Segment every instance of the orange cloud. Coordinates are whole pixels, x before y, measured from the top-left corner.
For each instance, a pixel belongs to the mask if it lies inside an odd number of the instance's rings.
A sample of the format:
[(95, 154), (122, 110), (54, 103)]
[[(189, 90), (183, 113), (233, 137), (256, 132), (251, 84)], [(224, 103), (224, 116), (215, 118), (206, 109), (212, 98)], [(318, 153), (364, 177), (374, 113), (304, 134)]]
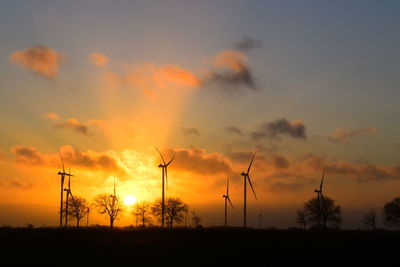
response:
[(57, 113), (53, 112), (47, 112), (49, 113), (45, 113), (45, 117), (46, 117), (53, 120), (57, 120), (59, 119), (59, 115)]
[(116, 84), (128, 84), (141, 90), (150, 98), (155, 98), (157, 90), (164, 90), (172, 87), (187, 88), (195, 88), (201, 86), (201, 80), (193, 73), (177, 65), (167, 64), (169, 65), (158, 65), (148, 62), (143, 63), (135, 63), (125, 68), (125, 73), (121, 74), (111, 71), (105, 73), (106, 77), (112, 82)]
[(55, 78), (58, 72), (59, 66), (64, 60), (64, 56), (52, 49), (44, 45), (38, 45), (21, 51), (17, 51), (13, 53), (9, 56), (10, 61), (23, 67), (29, 69), (42, 76), (49, 78)]
[(211, 60), (213, 64), (218, 67), (228, 68), (233, 71), (237, 73), (238, 73), (246, 69), (246, 63), (247, 59), (246, 55), (241, 52), (233, 50), (224, 50), (215, 56), (215, 58)]
[(107, 56), (103, 54), (99, 53), (93, 53), (89, 55), (89, 62), (90, 62), (96, 66), (99, 67), (105, 66), (108, 62), (109, 60)]
[(351, 142), (353, 138), (360, 136), (375, 135), (376, 135), (378, 131), (377, 130), (376, 128), (360, 128), (358, 129), (353, 130), (343, 129), (337, 129), (328, 136), (329, 140), (336, 142), (347, 143), (347, 144)]

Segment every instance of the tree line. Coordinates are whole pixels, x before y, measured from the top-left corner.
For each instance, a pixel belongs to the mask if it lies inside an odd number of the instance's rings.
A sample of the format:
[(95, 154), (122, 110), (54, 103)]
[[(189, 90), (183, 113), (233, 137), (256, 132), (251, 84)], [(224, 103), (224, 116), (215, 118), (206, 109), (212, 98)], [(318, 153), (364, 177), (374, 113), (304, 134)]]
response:
[[(296, 222), (302, 229), (318, 229), (339, 228), (342, 222), (341, 207), (335, 204), (335, 200), (329, 197), (324, 197), (323, 201), (319, 201), (317, 197), (315, 197), (305, 202), (301, 208), (297, 210), (296, 217)], [(383, 207), (383, 221), (386, 226), (391, 227), (400, 227), (400, 196), (386, 203)], [(377, 213), (375, 209), (371, 209), (363, 216), (362, 223), (367, 229), (376, 230), (377, 226)]]
[[(80, 227), (80, 222), (93, 208), (100, 214), (105, 216), (109, 221), (109, 226), (113, 229), (115, 220), (121, 216), (126, 210), (125, 206), (122, 204), (121, 199), (117, 196), (105, 194), (100, 194), (95, 197), (94, 203), (90, 205), (84, 198), (77, 196), (69, 199), (68, 210), (64, 214), (68, 213), (69, 219), (76, 221), (76, 226)], [(136, 204), (134, 209), (131, 214), (136, 218), (136, 222), (144, 228), (147, 225), (152, 224), (154, 219), (159, 222), (161, 222), (162, 212), (162, 203), (160, 199), (152, 203), (148, 202), (141, 202)], [(180, 199), (171, 197), (166, 199), (165, 206), (165, 219), (168, 227), (172, 228), (178, 224), (183, 223), (185, 219), (188, 220), (189, 206)], [(201, 218), (193, 212), (192, 220), (195, 226), (199, 226), (200, 224)]]
[[(340, 206), (336, 204), (334, 199), (327, 196), (320, 202), (317, 197), (311, 199), (305, 202), (301, 208), (297, 210), (296, 217), (296, 222), (302, 229), (313, 229), (318, 228), (325, 229), (331, 229), (340, 228), (342, 221), (342, 211)], [(99, 213), (107, 217), (109, 221), (109, 226), (113, 228), (115, 220), (126, 210), (118, 196), (104, 194), (97, 195), (93, 204), (89, 204), (84, 198), (77, 196), (69, 199), (68, 214), (70, 220), (75, 220), (77, 228), (80, 226), (80, 222), (90, 211), (94, 209)], [(136, 225), (140, 225), (143, 228), (156, 222), (161, 222), (161, 214), (162, 204), (160, 199), (154, 202), (141, 202), (136, 204), (134, 209), (131, 214), (136, 218)], [(165, 220), (169, 229), (184, 222), (187, 225), (189, 206), (179, 198), (167, 198), (165, 205)], [(385, 204), (383, 208), (383, 221), (386, 226), (391, 227), (400, 227), (400, 196)], [(367, 229), (376, 230), (377, 224), (377, 214), (376, 210), (370, 209), (363, 217), (362, 223)], [(201, 217), (193, 211), (191, 220), (195, 227), (200, 226), (201, 221)]]

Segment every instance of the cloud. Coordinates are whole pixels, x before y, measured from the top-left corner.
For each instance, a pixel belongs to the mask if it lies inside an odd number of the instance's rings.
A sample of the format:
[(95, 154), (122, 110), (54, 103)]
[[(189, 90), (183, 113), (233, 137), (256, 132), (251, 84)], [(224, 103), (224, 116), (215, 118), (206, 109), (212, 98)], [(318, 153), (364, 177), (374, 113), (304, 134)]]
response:
[(206, 72), (203, 78), (203, 82), (205, 86), (209, 86), (219, 88), (230, 94), (234, 94), (247, 89), (256, 90), (257, 88), (255, 80), (251, 71), (247, 64), (247, 58), (245, 54), (239, 51), (231, 50), (224, 50), (211, 59), (206, 61), (211, 65), (212, 69)]
[(28, 190), (32, 188), (32, 184), (29, 182), (25, 184), (23, 184), (19, 182), (15, 181), (11, 181), (9, 185), (11, 188), (23, 190)]
[[(74, 168), (81, 167), (85, 169), (118, 172), (123, 173), (122, 169), (118, 165), (117, 161), (115, 157), (105, 152), (97, 152), (90, 150), (82, 151), (68, 145), (59, 147), (64, 161), (65, 166), (70, 166)], [(17, 145), (11, 148), (11, 152), (15, 155), (15, 161), (19, 164), (27, 166), (57, 167), (61, 167), (60, 158), (59, 153), (49, 154), (42, 154), (34, 146), (27, 146)]]
[(242, 136), (244, 135), (243, 131), (239, 128), (235, 126), (229, 126), (225, 127), (225, 130), (228, 132), (236, 134)]
[(198, 129), (196, 128), (189, 128), (181, 127), (181, 129), (184, 135), (187, 136), (191, 135), (198, 136), (200, 135), (200, 133)]
[(56, 51), (44, 45), (37, 45), (24, 50), (15, 52), (11, 54), (9, 58), (11, 62), (33, 71), (37, 74), (49, 78), (56, 78), (60, 64), (63, 62), (65, 57)]
[(269, 137), (270, 138), (279, 138), (280, 135), (288, 135), (294, 138), (306, 139), (306, 128), (304, 124), (300, 121), (296, 121), (290, 122), (287, 119), (283, 118), (270, 122), (266, 122), (261, 125), (259, 131), (253, 132), (252, 135), (253, 140), (257, 140)]
[(286, 169), (290, 167), (290, 163), (287, 159), (287, 158), (281, 155), (275, 154), (273, 154), (272, 157), (274, 166), (275, 166), (280, 169)]
[(262, 41), (254, 38), (248, 37), (247, 36), (242, 39), (242, 40), (235, 43), (234, 48), (239, 51), (246, 52), (247, 52), (256, 48), (258, 48), (262, 46)]
[(11, 148), (11, 152), (16, 156), (16, 162), (19, 164), (30, 166), (36, 166), (43, 165), (45, 162), (40, 152), (36, 150), (36, 148), (32, 146), (27, 146), (17, 145)]
[(125, 73), (121, 75), (113, 72), (108, 73), (108, 76), (112, 78), (112, 80), (118, 84), (124, 84), (131, 85), (138, 88), (151, 95), (158, 89), (168, 89), (172, 86), (191, 88), (195, 88), (200, 86), (201, 82), (200, 78), (191, 72), (177, 65), (158, 65), (147, 62), (145, 63), (135, 63), (132, 65), (127, 67)]
[(166, 158), (171, 158), (171, 155), (175, 155), (174, 165), (173, 170), (190, 172), (203, 175), (228, 174), (233, 172), (228, 161), (221, 154), (217, 153), (207, 153), (202, 149), (189, 149), (171, 148), (169, 149), (165, 149), (164, 153), (169, 156)]
[(59, 123), (55, 125), (54, 124), (54, 128), (68, 129), (71, 129), (76, 132), (82, 134), (86, 136), (88, 136), (88, 130), (87, 126), (79, 122), (77, 119), (73, 118), (69, 118), (66, 122)]
[(91, 63), (98, 67), (102, 67), (106, 65), (107, 64), (109, 60), (107, 56), (103, 54), (99, 53), (91, 53), (88, 58)]
[(64, 160), (66, 164), (77, 167), (83, 167), (87, 169), (93, 169), (91, 170), (99, 169), (107, 171), (116, 171), (120, 169), (115, 158), (105, 153), (97, 152), (90, 150), (84, 151), (78, 150), (70, 146), (62, 146), (60, 149)]
[(47, 112), (49, 113), (45, 113), (45, 117), (46, 117), (52, 120), (58, 120), (60, 118), (58, 114), (54, 112)]
[(388, 165), (381, 165), (363, 161), (364, 162), (352, 162), (341, 160), (333, 160), (327, 159), (323, 157), (315, 155), (308, 155), (302, 164), (307, 165), (316, 170), (322, 171), (324, 168), (326, 174), (332, 174), (340, 176), (346, 176), (356, 178), (358, 182), (377, 181), (392, 180), (396, 180), (400, 179), (400, 165), (396, 166)]
[(351, 143), (352, 139), (356, 137), (361, 136), (376, 135), (378, 131), (377, 130), (376, 128), (360, 128), (358, 129), (353, 130), (345, 129), (337, 129), (329, 135), (328, 139), (333, 142), (346, 143), (346, 144)]

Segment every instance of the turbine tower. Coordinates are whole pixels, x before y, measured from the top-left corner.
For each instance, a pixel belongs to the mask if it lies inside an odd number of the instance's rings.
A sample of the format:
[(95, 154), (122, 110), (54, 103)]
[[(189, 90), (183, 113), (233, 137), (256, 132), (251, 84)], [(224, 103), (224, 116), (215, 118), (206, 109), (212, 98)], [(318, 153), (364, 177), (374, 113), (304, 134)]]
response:
[[(164, 181), (166, 182), (166, 186), (168, 186), (168, 179), (167, 172), (167, 168), (172, 161), (173, 161), (175, 156), (173, 156), (171, 160), (167, 163), (165, 161), (161, 153), (158, 149), (157, 147), (155, 148), (160, 155), (161, 158), (163, 162), (163, 165), (161, 162), (158, 167), (161, 168), (162, 168), (162, 205), (161, 210), (162, 208), (161, 217), (162, 215), (161, 224), (162, 228), (164, 228), (165, 207), (165, 190)], [(164, 178), (165, 176), (165, 180)]]
[(259, 221), (258, 228), (261, 229), (262, 227), (263, 216), (260, 209), (260, 212), (258, 216), (258, 223)]
[(251, 161), (246, 173), (244, 172), (241, 173), (241, 174), (244, 178), (244, 218), (243, 216), (244, 221), (243, 226), (244, 224), (244, 228), (246, 228), (246, 191), (247, 181), (248, 181), (250, 185), (255, 198), (257, 201), (257, 197), (250, 179), (249, 173), (254, 159), (256, 153), (254, 153)]
[(226, 194), (222, 196), (225, 200), (225, 215), (224, 226), (227, 227), (227, 203), (228, 201), (232, 208), (232, 209), (234, 208), (229, 196), (229, 177), (227, 177), (227, 183)]
[(70, 170), (69, 168), (68, 179), (68, 188), (64, 189), (65, 192), (66, 190), (66, 200), (65, 217), (65, 227), (69, 226), (68, 225), (68, 213), (69, 201), (69, 197), (70, 195), (74, 202), (74, 199), (71, 191), (70, 182), (70, 177), (74, 175), (72, 175), (70, 174)]
[(323, 187), (324, 175), (324, 169), (323, 172), (319, 189), (320, 190), (316, 189), (315, 188), (314, 192), (317, 193), (317, 215), (318, 225), (320, 228), (321, 224), (321, 199), (323, 203), (324, 202), (323, 189), (322, 191)]
[(62, 165), (62, 172), (59, 171), (58, 174), (61, 178), (61, 182), (60, 199), (60, 227), (62, 227), (63, 211), (63, 200), (64, 188), (64, 184), (65, 176), (71, 176), (70, 174), (65, 172), (65, 170), (62, 155), (60, 151), (59, 153)]

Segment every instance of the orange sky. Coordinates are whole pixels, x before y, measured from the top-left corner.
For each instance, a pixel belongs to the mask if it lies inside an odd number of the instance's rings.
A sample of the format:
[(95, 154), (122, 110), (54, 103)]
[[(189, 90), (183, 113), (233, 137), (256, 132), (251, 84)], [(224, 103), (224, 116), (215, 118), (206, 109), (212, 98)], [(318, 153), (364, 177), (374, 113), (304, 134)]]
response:
[[(205, 225), (222, 225), (226, 176), (231, 178), (231, 198), (236, 208), (230, 211), (230, 224), (242, 225), (243, 180), (240, 173), (247, 168), (253, 152), (257, 152), (251, 174), (258, 201), (248, 192), (249, 225), (256, 226), (259, 212), (264, 214), (265, 226), (287, 227), (295, 225), (295, 210), (311, 197), (325, 168), (325, 194), (335, 199), (342, 207), (345, 227), (358, 227), (363, 214), (371, 208), (381, 210), (384, 203), (398, 196), (400, 183), (399, 146), (400, 127), (397, 123), (399, 113), (398, 42), (385, 18), (398, 19), (397, 13), (391, 17), (392, 9), (386, 9), (372, 18), (366, 10), (333, 2), (329, 8), (321, 5), (298, 9), (286, 8), (284, 4), (257, 3), (253, 5), (189, 3), (173, 4), (138, 3), (100, 4), (88, 7), (68, 3), (43, 5), (0, 3), (0, 28), (5, 40), (1, 48), (0, 121), (0, 224), (21, 225), (58, 225), (60, 152), (74, 175), (72, 182), (72, 192), (92, 202), (97, 194), (112, 192), (114, 177), (117, 182), (117, 193), (122, 198), (132, 195), (139, 201), (154, 201), (161, 197), (161, 170), (157, 167), (160, 162), (155, 146), (168, 158), (176, 157), (169, 169), (168, 196), (179, 197), (201, 216)], [(134, 224), (131, 205), (116, 224), (120, 226)], [(107, 224), (107, 219), (93, 212), (91, 223)], [(365, 25), (353, 22), (355, 13)], [(381, 24), (384, 30), (373, 30)]]

